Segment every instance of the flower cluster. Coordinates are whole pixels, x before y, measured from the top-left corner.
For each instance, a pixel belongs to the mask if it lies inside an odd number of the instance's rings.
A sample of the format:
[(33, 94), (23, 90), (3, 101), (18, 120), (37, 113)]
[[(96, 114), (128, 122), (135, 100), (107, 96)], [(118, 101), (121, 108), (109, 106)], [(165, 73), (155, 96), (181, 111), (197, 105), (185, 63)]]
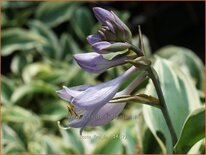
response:
[[(140, 76), (129, 85), (122, 91), (118, 92), (119, 87), (123, 81), (129, 77), (133, 73), (138, 69), (133, 66), (126, 71), (118, 77), (110, 81), (103, 83), (95, 85), (83, 85), (69, 88), (64, 86), (62, 90), (57, 91), (57, 94), (63, 99), (69, 102), (70, 111), (72, 116), (69, 121), (68, 126), (76, 128), (81, 128), (80, 133), (81, 134), (84, 127), (87, 126), (92, 126), (103, 125), (111, 121), (115, 117), (119, 115), (123, 109), (126, 103), (122, 103), (114, 104), (108, 102), (113, 98), (131, 93), (138, 83), (143, 80), (145, 76)], [(89, 53), (79, 54), (74, 55), (74, 58), (81, 68), (88, 72), (95, 73), (101, 73), (107, 70), (108, 68), (123, 64), (124, 64), (126, 60), (133, 59), (138, 56), (129, 56), (126, 54), (121, 54), (114, 57), (113, 59), (109, 60), (103, 57), (104, 54), (108, 54), (112, 52), (116, 52), (123, 51), (127, 52), (131, 50), (131, 33), (129, 29), (114, 13), (101, 8), (95, 7), (93, 10), (97, 20), (103, 25), (98, 32), (98, 34), (91, 35), (87, 37), (88, 42), (92, 47), (94, 51)]]

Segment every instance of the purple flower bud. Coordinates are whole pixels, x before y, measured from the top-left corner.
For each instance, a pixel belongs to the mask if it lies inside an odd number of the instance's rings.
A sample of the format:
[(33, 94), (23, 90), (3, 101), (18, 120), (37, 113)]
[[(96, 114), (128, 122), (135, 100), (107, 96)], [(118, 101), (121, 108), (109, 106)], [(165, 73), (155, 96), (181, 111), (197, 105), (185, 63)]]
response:
[(118, 59), (109, 60), (105, 59), (102, 55), (99, 54), (94, 52), (90, 52), (90, 53), (79, 54), (75, 54), (74, 57), (74, 58), (81, 68), (82, 68), (88, 72), (95, 73), (101, 73), (105, 71), (109, 68), (112, 67), (125, 63), (126, 57), (116, 58)]
[[(79, 116), (79, 119), (73, 119), (70, 123), (69, 121), (69, 126), (78, 128), (81, 127), (80, 134), (85, 126), (93, 119), (92, 116), (95, 116), (98, 111), (107, 103), (114, 97), (121, 83), (134, 72), (136, 71), (136, 67), (132, 67), (129, 69), (124, 73), (120, 76), (110, 81), (93, 86), (81, 86), (69, 88), (65, 87), (61, 90), (56, 92), (58, 95), (65, 100), (71, 102), (72, 106), (74, 106), (73, 110), (76, 115)], [(80, 116), (83, 115), (83, 117)]]
[(93, 44), (101, 41), (101, 39), (99, 35), (89, 35), (87, 38), (88, 43), (92, 45)]
[(95, 16), (99, 22), (100, 22), (104, 25), (106, 25), (106, 21), (110, 21), (115, 19), (114, 18), (110, 11), (104, 9), (99, 7), (94, 7), (93, 9)]
[(109, 26), (108, 27), (112, 33), (116, 34), (118, 39), (117, 40), (117, 41), (130, 42), (132, 37), (131, 32), (127, 26), (111, 11), (111, 12), (101, 8), (97, 7), (93, 8), (94, 13), (98, 21), (102, 23), (102, 25), (107, 26)]
[(126, 50), (130, 48), (131, 46), (131, 44), (119, 42), (113, 43), (108, 42), (104, 41), (100, 42), (98, 42), (92, 45), (93, 48), (95, 52), (102, 54), (106, 54), (112, 52), (117, 52)]

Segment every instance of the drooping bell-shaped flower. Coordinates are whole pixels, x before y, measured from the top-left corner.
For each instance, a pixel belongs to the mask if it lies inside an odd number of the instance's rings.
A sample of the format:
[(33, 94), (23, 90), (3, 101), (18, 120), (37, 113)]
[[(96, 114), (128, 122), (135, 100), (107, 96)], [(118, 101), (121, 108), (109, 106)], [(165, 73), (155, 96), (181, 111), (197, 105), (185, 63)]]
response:
[[(122, 102), (118, 103), (108, 103), (106, 104), (97, 112), (96, 117), (95, 117), (87, 124), (90, 126), (97, 126), (104, 125), (110, 122), (111, 121), (120, 114), (123, 110), (126, 104), (126, 102)], [(123, 90), (117, 93), (116, 94), (114, 97), (117, 97), (125, 95), (129, 95), (144, 79), (146, 75), (144, 74), (138, 77), (133, 81)]]
[(71, 102), (73, 109), (74, 114), (77, 116), (77, 119), (74, 119), (68, 123), (69, 126), (78, 128), (81, 127), (80, 133), (81, 133), (83, 129), (93, 118), (100, 109), (114, 97), (120, 85), (123, 81), (125, 79), (133, 73), (138, 68), (132, 67), (129, 69), (124, 73), (118, 77), (110, 81), (93, 86), (84, 85), (82, 86), (74, 87), (70, 88), (64, 87), (64, 89), (57, 91), (57, 94), (63, 99), (69, 102)]
[(94, 52), (91, 52), (89, 53), (75, 54), (74, 57), (75, 60), (79, 65), (82, 68), (86, 71), (92, 73), (101, 73), (105, 71), (111, 67), (112, 67), (125, 63), (125, 60), (127, 60), (127, 58), (126, 56), (122, 57), (114, 58), (112, 60), (108, 60), (103, 57), (103, 56), (99, 54)]

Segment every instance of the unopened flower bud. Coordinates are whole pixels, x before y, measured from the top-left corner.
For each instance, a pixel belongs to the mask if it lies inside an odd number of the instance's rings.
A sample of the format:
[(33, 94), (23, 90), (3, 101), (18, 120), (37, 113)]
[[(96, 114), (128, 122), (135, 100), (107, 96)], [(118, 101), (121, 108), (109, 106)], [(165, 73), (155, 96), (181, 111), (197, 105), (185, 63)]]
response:
[(93, 48), (95, 52), (102, 54), (107, 54), (111, 52), (117, 52), (126, 50), (130, 48), (131, 46), (130, 44), (126, 43), (118, 42), (112, 43), (104, 41), (100, 42), (98, 42), (92, 45)]
[(97, 7), (93, 8), (94, 13), (98, 21), (102, 23), (103, 26), (107, 26), (111, 32), (115, 34), (117, 36), (117, 40), (116, 41), (130, 42), (132, 37), (131, 32), (127, 26), (111, 11), (111, 12), (101, 8)]

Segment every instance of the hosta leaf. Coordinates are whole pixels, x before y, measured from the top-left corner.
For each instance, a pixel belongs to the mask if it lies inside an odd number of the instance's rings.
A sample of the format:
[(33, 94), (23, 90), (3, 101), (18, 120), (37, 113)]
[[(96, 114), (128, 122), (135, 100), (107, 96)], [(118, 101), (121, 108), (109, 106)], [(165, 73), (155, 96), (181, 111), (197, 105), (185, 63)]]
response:
[(12, 84), (9, 80), (9, 79), (3, 76), (1, 79), (1, 100), (3, 104), (10, 104), (10, 98), (12, 94), (13, 90), (14, 89)]
[(19, 54), (17, 54), (13, 59), (12, 58), (11, 69), (13, 73), (19, 75), (17, 74), (21, 74), (22, 70), (28, 62), (28, 59), (25, 54), (21, 53)]
[(31, 29), (31, 31), (32, 31), (42, 37), (46, 40), (46, 44), (42, 45), (43, 46), (38, 46), (38, 50), (44, 55), (48, 56), (52, 58), (59, 58), (60, 53), (61, 49), (61, 46), (59, 46), (59, 43), (57, 38), (53, 31), (51, 31), (51, 29), (46, 25), (39, 21), (35, 20), (30, 22), (29, 21), (29, 25)]
[(4, 1), (3, 3), (2, 1), (2, 6), (4, 9), (9, 8), (24, 8), (30, 6), (34, 4), (33, 2), (25, 2), (21, 1), (23, 2), (19, 1), (20, 2), (13, 1), (15, 2)]
[(78, 36), (78, 37), (84, 41), (85, 41), (87, 36), (90, 34), (91, 34), (92, 29), (94, 25), (94, 21), (92, 16), (89, 10), (85, 8), (81, 7), (83, 8), (78, 8), (75, 12), (74, 16), (71, 21), (72, 26), (74, 30)]
[(198, 56), (194, 54), (194, 52), (188, 49), (183, 47), (171, 46), (166, 46), (157, 51), (157, 54), (162, 57), (168, 59), (170, 59), (173, 63), (178, 65), (182, 70), (185, 73), (194, 78), (197, 88), (203, 90), (204, 86), (204, 66), (202, 62)]
[(42, 2), (38, 8), (36, 12), (36, 16), (37, 18), (38, 19), (44, 23), (49, 26), (54, 27), (66, 21), (66, 20), (70, 20), (73, 16), (74, 11), (78, 8), (76, 7), (81, 3), (65, 2), (52, 3), (50, 2)]
[(26, 149), (21, 139), (20, 139), (15, 131), (5, 123), (3, 123), (1, 127), (2, 127), (2, 144), (3, 146), (2, 153), (6, 154), (19, 153), (26, 152)]
[(205, 107), (198, 109), (192, 112), (187, 118), (182, 129), (180, 137), (176, 145), (175, 146), (177, 153), (182, 153), (186, 154), (191, 148), (197, 142), (205, 137)]
[(53, 72), (52, 67), (45, 63), (33, 63), (31, 64), (26, 66), (23, 71), (22, 76), (23, 79), (25, 83), (28, 83), (33, 81), (34, 80), (44, 79), (45, 78), (51, 76), (51, 75)]
[(2, 107), (2, 121), (5, 122), (13, 122), (20, 123), (32, 121), (36, 121), (36, 122), (38, 121), (38, 117), (31, 112), (27, 110), (25, 110), (25, 109), (18, 106), (11, 106), (7, 107)]
[(59, 56), (63, 59), (67, 59), (71, 61), (73, 57), (72, 58), (72, 54), (78, 53), (82, 52), (81, 51), (78, 45), (72, 37), (71, 35), (67, 34), (63, 34), (60, 39), (60, 43), (62, 47), (61, 56)]
[(80, 138), (79, 140), (79, 132), (77, 133), (73, 132), (75, 131), (71, 129), (72, 130), (67, 130), (59, 129), (61, 134), (63, 138), (64, 143), (69, 144), (72, 149), (73, 147), (74, 152), (77, 154), (83, 154), (85, 149), (84, 148), (83, 144), (82, 143)]
[(123, 147), (121, 142), (119, 138), (119, 134), (120, 130), (119, 126), (115, 126), (109, 130), (105, 133), (103, 134), (105, 135), (101, 135), (102, 137), (101, 139), (100, 137), (96, 143), (93, 153), (94, 154), (119, 154), (123, 153)]
[(135, 154), (137, 150), (137, 144), (138, 146), (136, 135), (136, 131), (134, 125), (134, 123), (128, 122), (127, 125), (126, 123), (124, 128), (122, 128), (121, 133), (119, 138), (124, 146), (125, 148), (125, 153), (128, 154)]
[(2, 33), (2, 56), (6, 56), (11, 54), (15, 51), (20, 50), (26, 50), (31, 49), (38, 46), (40, 44), (44, 44), (46, 43), (45, 39), (35, 33), (25, 30), (17, 28), (13, 28), (5, 30)]
[(68, 103), (64, 102), (66, 101), (54, 100), (49, 100), (40, 102), (42, 105), (40, 114), (41, 118), (42, 119), (48, 121), (56, 122), (57, 121), (68, 115), (67, 106)]
[(33, 97), (38, 94), (46, 94), (52, 96), (56, 95), (55, 92), (57, 90), (55, 86), (48, 84), (45, 83), (40, 81), (36, 81), (36, 82), (23, 85), (19, 86), (13, 93), (11, 97), (11, 101), (13, 105), (14, 104), (18, 103), (23, 100), (24, 100), (25, 103), (27, 98), (28, 97)]
[[(189, 77), (185, 74), (174, 64), (166, 60), (157, 57), (154, 67), (158, 74), (160, 79), (161, 86), (166, 103), (168, 108), (169, 114), (172, 120), (172, 122), (178, 137), (179, 137), (183, 124), (185, 120), (189, 113), (200, 106), (200, 102), (197, 91), (194, 85)], [(171, 137), (163, 116), (160, 110), (146, 105), (144, 105), (143, 109), (144, 113), (144, 117), (147, 124), (150, 129), (158, 141), (164, 152), (164, 144), (167, 148), (167, 153), (172, 153), (172, 149), (173, 147), (171, 141)], [(153, 96), (157, 96), (155, 90), (151, 80), (150, 80), (145, 93)]]

